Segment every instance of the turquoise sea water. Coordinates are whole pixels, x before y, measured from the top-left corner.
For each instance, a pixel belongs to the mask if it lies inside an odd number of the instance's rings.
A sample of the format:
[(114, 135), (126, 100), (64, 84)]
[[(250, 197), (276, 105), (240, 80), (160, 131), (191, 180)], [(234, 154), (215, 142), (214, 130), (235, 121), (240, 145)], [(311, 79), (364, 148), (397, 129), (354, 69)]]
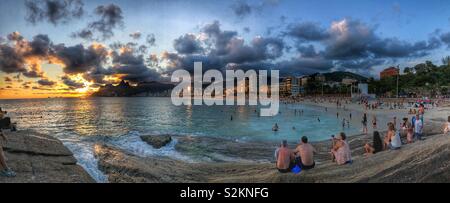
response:
[[(93, 146), (97, 143), (107, 143), (128, 151), (139, 156), (165, 155), (189, 161), (194, 161), (173, 149), (177, 141), (161, 149), (154, 149), (140, 140), (139, 135), (146, 134), (165, 134), (203, 136), (214, 136), (243, 142), (262, 141), (280, 142), (283, 138), (292, 141), (298, 141), (302, 135), (308, 136), (310, 140), (315, 141), (329, 139), (331, 135), (343, 131), (349, 134), (359, 134), (361, 130), (361, 114), (353, 111), (350, 127), (342, 128), (342, 117), (348, 119), (350, 112), (339, 110), (339, 119), (336, 115), (336, 110), (330, 109), (326, 110), (322, 107), (309, 106), (297, 104), (280, 104), (280, 114), (274, 117), (259, 117), (259, 106), (174, 106), (169, 98), (155, 98), (143, 97), (141, 98), (88, 98), (58, 99), (6, 100), (0, 100), (0, 105), (17, 124), (19, 129), (32, 129), (55, 136), (59, 139), (74, 153), (80, 164), (94, 177), (100, 182), (106, 181), (106, 177), (97, 169), (97, 163), (93, 153)], [(277, 133), (271, 130), (274, 123), (278, 123), (280, 129)], [(388, 118), (378, 118), (379, 123), (386, 123)]]

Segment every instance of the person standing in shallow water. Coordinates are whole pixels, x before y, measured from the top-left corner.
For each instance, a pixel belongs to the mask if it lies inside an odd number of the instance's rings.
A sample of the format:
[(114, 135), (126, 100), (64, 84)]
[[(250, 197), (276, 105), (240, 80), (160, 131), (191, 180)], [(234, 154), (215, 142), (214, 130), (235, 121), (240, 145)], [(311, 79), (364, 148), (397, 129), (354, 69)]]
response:
[(363, 133), (366, 134), (368, 133), (367, 122), (367, 115), (365, 112), (362, 119), (363, 131)]

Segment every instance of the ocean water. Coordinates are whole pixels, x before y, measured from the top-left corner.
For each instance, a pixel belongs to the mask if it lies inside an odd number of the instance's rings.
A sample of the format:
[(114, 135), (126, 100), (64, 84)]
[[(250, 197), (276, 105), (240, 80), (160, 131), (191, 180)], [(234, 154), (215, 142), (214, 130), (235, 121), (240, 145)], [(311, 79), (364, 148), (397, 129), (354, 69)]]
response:
[[(336, 118), (336, 111), (330, 109), (326, 112), (324, 108), (297, 104), (281, 104), (279, 115), (272, 117), (259, 117), (259, 106), (174, 106), (169, 98), (159, 98), (143, 97), (141, 98), (75, 98), (53, 99), (11, 100), (0, 100), (0, 105), (17, 124), (19, 129), (32, 129), (55, 136), (59, 139), (72, 151), (79, 162), (98, 182), (104, 182), (108, 179), (96, 168), (96, 160), (93, 154), (93, 148), (96, 143), (107, 143), (128, 151), (139, 156), (150, 156), (154, 155), (169, 156), (188, 161), (195, 161), (174, 150), (175, 141), (170, 145), (161, 149), (155, 149), (140, 140), (139, 135), (146, 134), (164, 134), (206, 136), (214, 136), (243, 142), (260, 141), (269, 141), (278, 142), (283, 139), (298, 141), (300, 137), (306, 135), (312, 141), (317, 141), (329, 139), (331, 135), (343, 131), (349, 134), (359, 134), (361, 130), (361, 114), (353, 111), (350, 127), (342, 128), (342, 117), (348, 119), (350, 112), (339, 110), (340, 117)], [(271, 129), (276, 122), (279, 126), (279, 131), (274, 133)], [(379, 123), (386, 123), (388, 118), (377, 118)], [(298, 113), (303, 110), (303, 114)]]

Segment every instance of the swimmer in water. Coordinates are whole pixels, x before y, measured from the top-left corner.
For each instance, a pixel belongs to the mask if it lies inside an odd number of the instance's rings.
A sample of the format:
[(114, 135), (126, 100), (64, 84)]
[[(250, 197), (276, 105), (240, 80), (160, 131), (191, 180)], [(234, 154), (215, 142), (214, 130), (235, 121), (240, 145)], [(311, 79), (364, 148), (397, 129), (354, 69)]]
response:
[(320, 117), (317, 118), (318, 122), (321, 122)]
[(276, 131), (275, 132), (279, 130), (279, 128), (276, 122), (272, 129), (272, 131)]

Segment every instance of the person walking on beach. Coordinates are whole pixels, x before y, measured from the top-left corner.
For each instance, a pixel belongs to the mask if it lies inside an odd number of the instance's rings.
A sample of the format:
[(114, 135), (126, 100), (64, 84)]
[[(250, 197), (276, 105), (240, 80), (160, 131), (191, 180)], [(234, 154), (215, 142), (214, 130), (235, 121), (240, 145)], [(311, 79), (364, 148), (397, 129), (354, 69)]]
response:
[(1, 141), (3, 141), (5, 145), (6, 144), (8, 140), (7, 139), (3, 133), (4, 132), (0, 129), (0, 176), (7, 177), (15, 177), (16, 175), (16, 173), (9, 168), (6, 162), (6, 158), (3, 151), (3, 144)]
[(402, 125), (402, 128), (406, 134), (407, 139), (407, 143), (413, 143), (414, 139), (414, 130), (411, 123), (409, 122), (408, 118), (404, 117), (406, 118), (403, 118), (403, 122), (404, 121)]
[(301, 168), (305, 170), (311, 169), (315, 167), (314, 154), (316, 151), (312, 145), (308, 143), (308, 139), (305, 135), (301, 138), (301, 142), (297, 147), (294, 152), (295, 155), (296, 153), (298, 160), (298, 164), (300, 164)]
[(416, 140), (422, 140), (423, 130), (423, 122), (421, 118), (420, 120), (420, 115), (418, 114), (416, 114), (414, 124), (414, 135)]
[(375, 115), (373, 115), (372, 121), (372, 125), (373, 129), (377, 129), (377, 119)]
[(363, 133), (366, 134), (368, 133), (367, 122), (367, 115), (365, 112), (363, 115), (362, 121), (363, 129)]
[(294, 165), (293, 161), (294, 159), (294, 155), (290, 149), (288, 147), (287, 141), (285, 140), (283, 140), (281, 144), (280, 148), (277, 149), (276, 154), (276, 162), (277, 160), (276, 166), (279, 172), (282, 173), (288, 173), (292, 169)]

